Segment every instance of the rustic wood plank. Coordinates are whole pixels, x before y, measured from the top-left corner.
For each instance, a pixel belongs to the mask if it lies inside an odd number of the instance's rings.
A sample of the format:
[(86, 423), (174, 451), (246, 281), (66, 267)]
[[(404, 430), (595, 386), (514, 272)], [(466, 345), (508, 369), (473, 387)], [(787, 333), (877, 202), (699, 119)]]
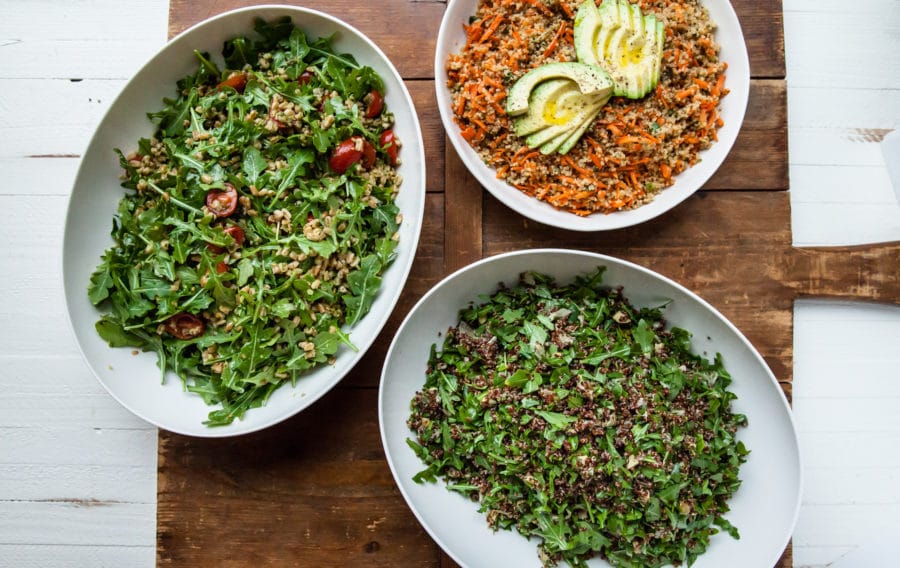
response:
[(425, 152), (426, 188), (427, 192), (440, 192), (444, 190), (445, 132), (440, 119), (433, 80), (406, 80), (405, 83), (413, 101), (421, 127)]
[(445, 246), (446, 272), (450, 273), (481, 258), (482, 254), (482, 208), (483, 192), (481, 187), (468, 171), (453, 148), (448, 143), (446, 157), (445, 190), (446, 194), (445, 225), (449, 229), (445, 236)]
[(704, 186), (704, 189), (727, 190), (788, 190), (789, 183), (787, 112), (787, 90), (785, 80), (754, 80), (751, 83), (747, 112), (740, 132), (730, 153), (719, 169)]
[(755, 78), (782, 78), (786, 77), (782, 0), (731, 0), (732, 5), (740, 21), (750, 60), (751, 76)]
[[(321, 11), (336, 16), (358, 29), (379, 46), (391, 60), (405, 79), (424, 78), (433, 78), (433, 55), (439, 27), (445, 5), (439, 2), (416, 2), (405, 0), (386, 2), (361, 2), (357, 0), (285, 0), (279, 4), (300, 6)], [(248, 5), (247, 0), (171, 0), (169, 15), (169, 33), (171, 37), (200, 21), (221, 13)]]
[(779, 277), (793, 288), (797, 297), (814, 297), (858, 301), (863, 300), (900, 305), (900, 242), (850, 247), (830, 247), (793, 249), (784, 263), (784, 274)]
[(157, 564), (161, 566), (395, 566), (430, 567), (437, 565), (436, 548), (406, 505), (393, 480), (379, 440), (376, 389), (336, 389), (299, 416), (264, 432), (231, 439), (195, 439), (160, 431), (160, 441)]

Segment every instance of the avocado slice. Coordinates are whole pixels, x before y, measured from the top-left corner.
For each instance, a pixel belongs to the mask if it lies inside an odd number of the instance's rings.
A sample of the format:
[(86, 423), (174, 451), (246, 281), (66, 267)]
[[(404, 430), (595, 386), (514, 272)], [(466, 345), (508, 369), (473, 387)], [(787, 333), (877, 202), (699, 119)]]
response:
[(540, 146), (540, 151), (544, 154), (549, 154), (555, 152), (562, 154), (568, 153), (581, 137), (588, 128), (592, 125), (597, 114), (605, 103), (605, 101), (601, 104), (597, 104), (592, 112), (588, 113), (584, 120), (569, 130), (553, 138), (547, 142)]
[(636, 99), (644, 97), (655, 88), (658, 83), (665, 35), (663, 24), (653, 14), (643, 15), (638, 5), (625, 0), (605, 0), (598, 9), (593, 0), (584, 0), (576, 15), (574, 37), (577, 57), (581, 62), (602, 67), (609, 73), (615, 84), (614, 95)]
[(602, 99), (593, 101), (585, 105), (565, 123), (553, 124), (526, 137), (526, 144), (533, 148), (540, 147), (554, 139), (558, 136), (564, 134), (570, 134), (586, 121), (590, 122), (596, 115), (599, 110), (605, 103), (607, 99)]
[[(538, 101), (557, 101), (569, 91), (573, 90), (580, 93), (575, 83), (567, 79), (550, 79), (536, 86), (531, 95), (527, 112), (513, 119), (515, 133), (519, 136), (526, 136), (545, 128), (556, 122), (556, 112), (552, 112), (551, 120), (547, 120), (547, 110)], [(554, 106), (558, 108), (560, 103), (554, 102)]]
[(577, 62), (555, 62), (540, 66), (524, 74), (509, 90), (507, 94), (507, 112), (509, 116), (517, 116), (527, 112), (532, 92), (538, 84), (550, 79), (563, 78), (574, 82), (582, 94), (587, 96), (596, 95), (605, 96), (612, 91), (613, 84), (608, 74), (600, 67)]

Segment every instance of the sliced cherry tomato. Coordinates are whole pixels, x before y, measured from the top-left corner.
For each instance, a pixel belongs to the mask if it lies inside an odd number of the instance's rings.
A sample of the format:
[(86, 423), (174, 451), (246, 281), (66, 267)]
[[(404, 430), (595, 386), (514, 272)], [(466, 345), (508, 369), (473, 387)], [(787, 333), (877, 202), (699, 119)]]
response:
[(228, 264), (223, 261), (220, 261), (216, 266), (216, 271), (218, 274), (222, 274), (228, 271), (230, 269), (229, 268)]
[(379, 140), (379, 144), (387, 155), (388, 155), (389, 161), (392, 166), (396, 166), (398, 162), (398, 154), (399, 148), (397, 139), (392, 129), (389, 129), (382, 132)]
[(230, 225), (222, 230), (224, 233), (232, 237), (236, 246), (237, 247), (241, 247), (245, 239), (245, 234), (243, 230), (240, 226), (234, 225)]
[(226, 87), (230, 87), (243, 94), (247, 81), (247, 73), (233, 73), (227, 78), (219, 83), (217, 87), (219, 89)]
[(364, 169), (368, 170), (374, 165), (376, 157), (376, 153), (375, 148), (369, 141), (364, 139), (362, 143), (362, 164)]
[(179, 339), (192, 339), (201, 336), (205, 331), (205, 322), (198, 316), (183, 312), (170, 317), (165, 323), (165, 330), (171, 335)]
[[(234, 241), (234, 245), (237, 247), (241, 247), (245, 238), (245, 233), (238, 225), (231, 225), (222, 229), (226, 235), (230, 235)], [(222, 254), (226, 249), (220, 246), (212, 244), (208, 244), (208, 249), (216, 254)]]
[(380, 115), (383, 109), (383, 95), (377, 90), (373, 89), (363, 98), (366, 105), (365, 118), (374, 118)]
[(354, 136), (340, 143), (334, 151), (329, 161), (329, 165), (332, 170), (339, 174), (343, 173), (353, 164), (359, 161), (362, 156), (362, 151), (357, 149)]
[(236, 189), (231, 184), (225, 183), (225, 191), (211, 190), (206, 194), (206, 207), (217, 217), (222, 218), (230, 216), (236, 209), (238, 201), (238, 195)]
[(297, 82), (302, 85), (308, 84), (315, 77), (315, 73), (309, 70), (304, 70), (301, 74), (297, 79)]
[(365, 169), (369, 169), (374, 165), (375, 159), (375, 148), (371, 143), (359, 136), (354, 136), (342, 142), (334, 151), (329, 161), (329, 166), (335, 173), (342, 174), (352, 165), (362, 160), (362, 165)]

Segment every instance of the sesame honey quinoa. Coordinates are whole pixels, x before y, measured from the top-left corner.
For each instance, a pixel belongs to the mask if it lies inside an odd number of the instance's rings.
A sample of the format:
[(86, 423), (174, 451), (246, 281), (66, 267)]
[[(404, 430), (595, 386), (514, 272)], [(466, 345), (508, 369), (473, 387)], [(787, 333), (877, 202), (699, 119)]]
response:
[(652, 200), (658, 192), (674, 183), (674, 176), (700, 161), (699, 152), (711, 147), (723, 122), (718, 115), (719, 100), (729, 92), (724, 86), (727, 64), (719, 60), (719, 47), (714, 38), (715, 25), (699, 0), (638, 0), (642, 13), (653, 14), (665, 24), (665, 42), (659, 83), (654, 91), (638, 101), (615, 96), (601, 109), (593, 125), (567, 155), (543, 155), (515, 134), (504, 107), (508, 89), (526, 72), (549, 62), (576, 60), (573, 38), (574, 14), (582, 0), (482, 0), (466, 28), (467, 42), (461, 53), (450, 55), (446, 66), (454, 116), (462, 134), (488, 166), (495, 168), (497, 177), (533, 197), (580, 216), (636, 208)]

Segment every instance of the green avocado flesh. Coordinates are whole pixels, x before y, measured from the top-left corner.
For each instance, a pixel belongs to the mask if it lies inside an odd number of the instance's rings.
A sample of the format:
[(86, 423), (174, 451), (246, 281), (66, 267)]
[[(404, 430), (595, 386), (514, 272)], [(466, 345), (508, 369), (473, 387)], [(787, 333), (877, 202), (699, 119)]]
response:
[(529, 107), (532, 92), (538, 84), (551, 79), (561, 78), (574, 82), (581, 93), (586, 96), (605, 95), (612, 91), (612, 82), (609, 76), (602, 68), (578, 62), (556, 62), (543, 65), (528, 72), (521, 77), (508, 92), (506, 109), (509, 116), (517, 116), (526, 112)]
[[(508, 94), (507, 110), (513, 118), (514, 131), (519, 136), (525, 137), (526, 144), (532, 148), (539, 148), (544, 155), (555, 152), (567, 153), (589, 126), (600, 109), (609, 99), (613, 90), (613, 84), (607, 73), (598, 67), (572, 62), (546, 64), (525, 74), (513, 85)], [(525, 110), (513, 116), (509, 108), (518, 108), (523, 97), (525, 101)]]
[(579, 8), (575, 20), (574, 39), (577, 57), (580, 62), (598, 66), (607, 71), (615, 83), (613, 95), (635, 99), (644, 97), (654, 89), (658, 84), (665, 36), (663, 24), (653, 14), (642, 15), (639, 7), (626, 0), (604, 0), (599, 9), (593, 0), (585, 0)]

